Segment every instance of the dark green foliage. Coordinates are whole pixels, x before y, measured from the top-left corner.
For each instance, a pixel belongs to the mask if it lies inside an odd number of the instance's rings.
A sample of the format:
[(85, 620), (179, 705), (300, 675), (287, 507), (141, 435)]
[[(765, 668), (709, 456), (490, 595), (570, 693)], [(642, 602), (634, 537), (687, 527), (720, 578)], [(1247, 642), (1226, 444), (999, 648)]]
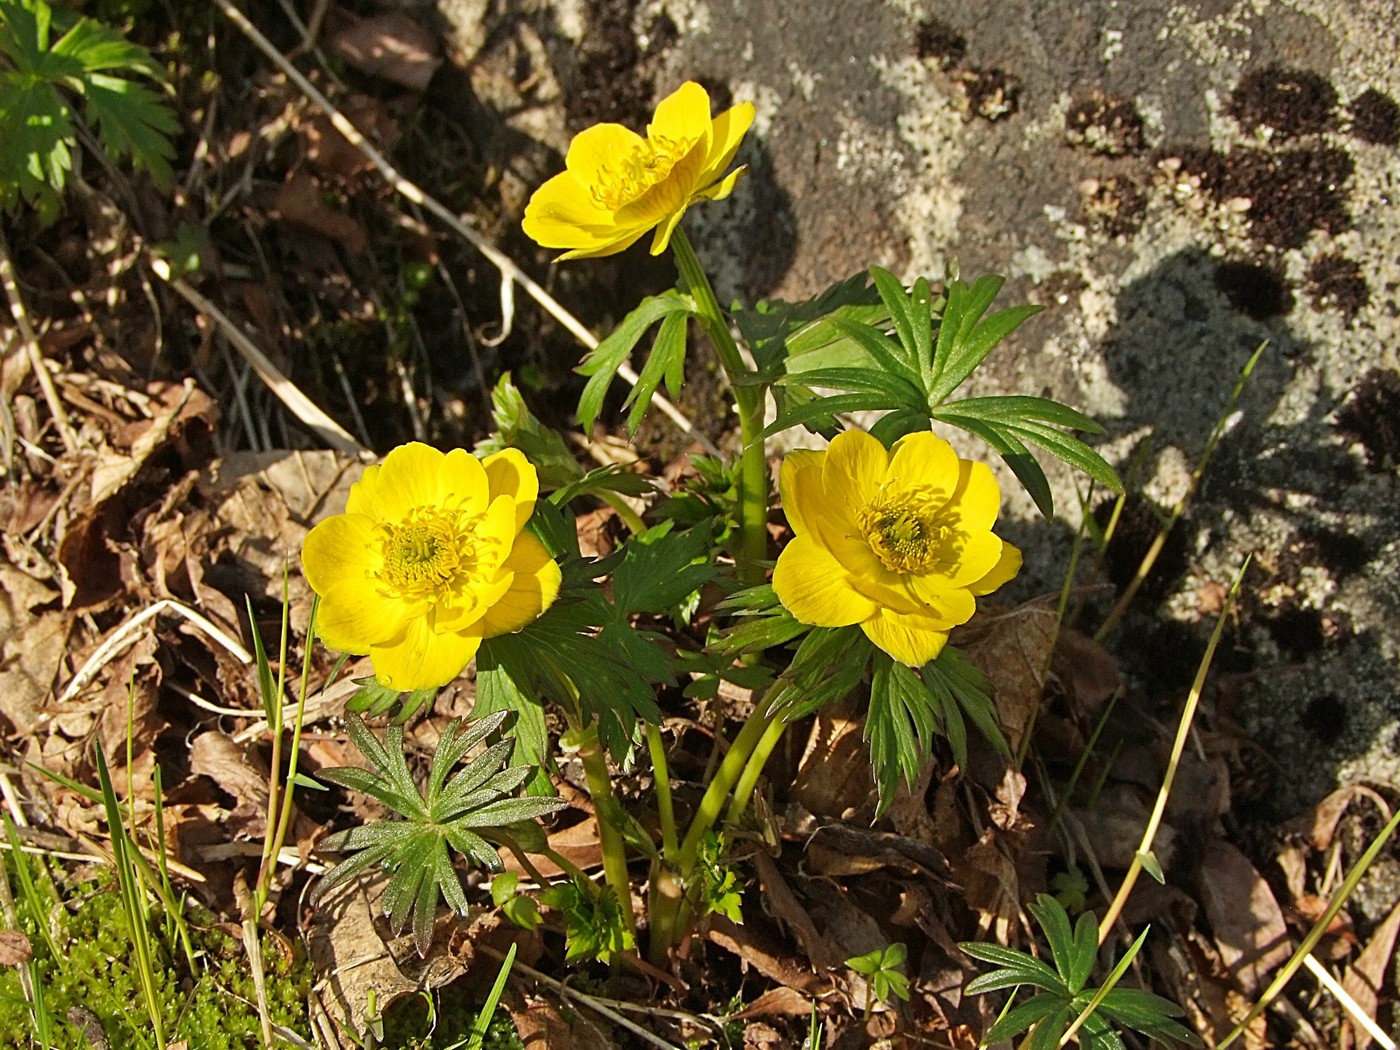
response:
[[(1043, 893), (1028, 908), (1040, 927), (1049, 945), (1053, 966), (1024, 952), (998, 945), (970, 941), (959, 945), (966, 954), (998, 968), (971, 981), (964, 990), (971, 995), (1027, 985), (1038, 990), (1033, 996), (1008, 1011), (982, 1036), (985, 1044), (1013, 1039), (1034, 1026), (1027, 1045), (1032, 1050), (1055, 1050), (1068, 1027), (1088, 1007), (1101, 989), (1086, 987), (1098, 955), (1097, 921), (1092, 913), (1084, 913), (1073, 927), (1063, 906), (1054, 898)], [(1159, 1041), (1201, 1045), (1199, 1038), (1175, 1020), (1184, 1012), (1168, 1000), (1138, 989), (1111, 987), (1080, 1028), (1082, 1045), (1114, 1050), (1125, 1045), (1109, 1023), (1113, 1022)], [(1109, 978), (1111, 983), (1123, 971), (1126, 958)], [(1134, 945), (1133, 952), (1142, 945), (1142, 937)]]
[[(1085, 415), (1040, 397), (987, 397), (948, 401), (997, 344), (1041, 308), (1033, 306), (1013, 307), (986, 315), (1004, 280), (988, 274), (970, 285), (953, 277), (937, 301), (927, 280), (920, 278), (908, 293), (890, 272), (874, 267), (870, 273), (885, 309), (886, 325), (834, 312), (825, 323), (845, 341), (831, 344), (827, 352), (804, 359), (790, 357), (775, 389), (788, 392), (778, 418), (764, 433), (773, 434), (799, 424), (831, 436), (840, 428), (837, 413), (876, 411), (887, 413), (870, 431), (888, 446), (905, 434), (929, 428), (931, 420), (945, 422), (983, 438), (1005, 459), (1045, 515), (1051, 515), (1053, 507), (1048, 481), (1027, 445), (1036, 445), (1086, 473), (1115, 492), (1122, 489), (1115, 472), (1101, 456), (1065, 430), (1101, 433), (1103, 429)], [(817, 389), (842, 391), (827, 396)]]
[(356, 715), (347, 720), (350, 737), (374, 768), (337, 767), (320, 771), (319, 779), (370, 795), (392, 810), (396, 817), (373, 822), (328, 837), (322, 844), (328, 850), (355, 853), (324, 876), (311, 897), (314, 905), (329, 891), (375, 865), (394, 872), (383, 898), (383, 907), (396, 933), (402, 930), (411, 912), (415, 944), (420, 954), (427, 954), (439, 896), (458, 912), (466, 912), (467, 901), (448, 849), (493, 872), (502, 869), (499, 853), (486, 839), (564, 807), (560, 799), (514, 796), (533, 771), (529, 766), (506, 766), (513, 745), (508, 738), (489, 746), (449, 779), (450, 772), (472, 749), (502, 728), (508, 713), (498, 712), (465, 725), (455, 719), (442, 731), (425, 784), (421, 791), (406, 764), (401, 726), (389, 727), (383, 744)]
[(634, 434), (654, 393), (664, 379), (672, 396), (678, 392), (682, 376), (688, 319), (693, 315), (690, 298), (673, 290), (644, 300), (588, 355), (576, 371), (590, 378), (580, 399), (577, 417), (584, 432), (590, 430), (601, 412), (605, 395), (615, 375), (646, 331), (659, 322), (661, 326), (648, 359), (625, 404), (632, 407), (627, 419), (629, 433)]
[(82, 99), (84, 117), (94, 127), (103, 147), (114, 158), (129, 157), (135, 167), (148, 171), (161, 184), (168, 183), (174, 151), (168, 138), (178, 130), (177, 122), (157, 92), (128, 76), (133, 73), (161, 83), (165, 74), (147, 51), (96, 21), (53, 8), (43, 0), (0, 0), (0, 207), (11, 210), (21, 203), (31, 203), (46, 222), (57, 217), (79, 137), (70, 98)]

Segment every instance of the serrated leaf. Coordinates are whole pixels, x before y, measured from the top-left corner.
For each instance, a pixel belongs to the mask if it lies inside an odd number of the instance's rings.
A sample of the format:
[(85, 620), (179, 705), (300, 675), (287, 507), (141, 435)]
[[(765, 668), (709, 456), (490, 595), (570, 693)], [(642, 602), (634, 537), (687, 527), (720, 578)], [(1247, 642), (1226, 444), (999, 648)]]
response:
[(660, 325), (651, 351), (636, 383), (624, 402), (624, 407), (630, 406), (626, 421), (629, 436), (635, 436), (656, 391), (664, 379), (672, 396), (678, 393), (681, 383), (687, 344), (689, 312), (673, 312), (666, 315)]
[[(920, 392), (920, 377), (917, 365), (918, 357), (915, 348), (902, 340), (898, 343), (889, 340), (885, 335), (869, 325), (842, 318), (834, 318), (831, 323), (835, 329), (861, 346), (880, 367), (881, 374), (893, 379), (902, 380), (909, 389)], [(803, 371), (801, 375), (804, 381), (813, 386), (840, 386), (836, 383), (825, 382), (815, 376), (824, 372), (839, 371), (843, 369), (813, 369)]]
[(532, 766), (535, 770), (526, 790), (533, 795), (553, 795), (548, 773), (549, 761), (548, 736), (545, 714), (542, 704), (519, 687), (506, 667), (502, 666), (491, 650), (478, 655), (476, 675), (476, 702), (472, 711), (473, 718), (500, 711), (514, 713), (512, 764)]
[(584, 476), (584, 472), (561, 436), (554, 430), (546, 426), (531, 412), (508, 372), (502, 375), (491, 392), (492, 417), (495, 433), (475, 446), (475, 453), (482, 457), (509, 447), (518, 448), (536, 468), (541, 491), (550, 491), (570, 485)]
[(865, 675), (874, 647), (857, 627), (841, 628), (812, 628), (801, 641), (787, 669), (780, 676), (781, 685), (769, 694), (768, 714), (781, 713), (784, 722), (794, 721), (849, 695)]
[(932, 757), (933, 737), (942, 724), (940, 705), (916, 672), (880, 653), (876, 653), (864, 738), (869, 744), (872, 774), (878, 789), (877, 815), (883, 812), (893, 799), (900, 778), (912, 786)]
[(618, 615), (625, 616), (636, 613), (665, 614), (695, 590), (718, 574), (719, 568), (708, 555), (711, 533), (703, 525), (682, 531), (673, 531), (673, 522), (668, 521), (630, 538), (622, 549), (623, 558), (613, 571), (613, 596)]
[(108, 153), (115, 157), (130, 157), (135, 168), (148, 171), (159, 187), (168, 187), (171, 175), (171, 161), (175, 156), (169, 137), (178, 131), (179, 126), (159, 95), (145, 86), (129, 80), (100, 73), (92, 73), (86, 78), (83, 91), (88, 115), (96, 127)]
[(616, 329), (587, 355), (576, 371), (590, 378), (580, 398), (577, 415), (581, 427), (586, 431), (590, 430), (601, 411), (605, 395), (617, 372), (645, 332), (668, 315), (679, 312), (690, 313), (689, 303), (674, 291), (661, 295), (648, 297), (626, 316)]
[(778, 419), (764, 430), (762, 436), (766, 438), (798, 425), (805, 425), (817, 420), (828, 419), (842, 413), (865, 411), (881, 411), (902, 407), (886, 395), (878, 394), (844, 394), (824, 396), (811, 393), (813, 400), (795, 406), (780, 415)]

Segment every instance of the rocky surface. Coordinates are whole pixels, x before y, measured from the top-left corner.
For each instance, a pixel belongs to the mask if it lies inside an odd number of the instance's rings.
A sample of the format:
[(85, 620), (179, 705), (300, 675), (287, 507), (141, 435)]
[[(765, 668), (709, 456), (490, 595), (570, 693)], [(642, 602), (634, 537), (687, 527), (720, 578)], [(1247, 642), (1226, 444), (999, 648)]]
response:
[[(935, 277), (955, 258), (966, 276), (993, 270), (1010, 278), (1001, 302), (1034, 301), (1047, 306), (979, 376), (981, 390), (1044, 393), (1094, 413), (1109, 429), (1100, 447), (1135, 480), (1125, 543), (1150, 540), (1159, 515), (1181, 497), (1247, 359), (1268, 343), (1159, 575), (1116, 643), (1145, 690), (1179, 698), (1219, 604), (1219, 589), (1252, 554), (1238, 626), (1228, 637), (1220, 667), (1237, 673), (1220, 703), (1261, 749), (1266, 816), (1292, 815), (1342, 779), (1399, 787), (1400, 525), (1395, 467), (1400, 460), (1397, 289), (1400, 284), (1400, 73), (1400, 17), (1386, 0), (1337, 5), (1319, 0), (1011, 0), (990, 6), (904, 0), (854, 5), (811, 0), (574, 0), (519, 6), (498, 16), (475, 59), (473, 82), (528, 137), (561, 151), (572, 132), (599, 118), (642, 124), (654, 100), (688, 77), (703, 81), (719, 101), (754, 99), (759, 119), (742, 156), (752, 171), (731, 202), (696, 215), (696, 238), (726, 294), (801, 298), (873, 263)], [(1055, 471), (1060, 520), (1045, 524), (1010, 483), (1008, 532), (1034, 555), (1020, 594), (1056, 588), (1079, 516), (1073, 477)], [(1132, 549), (1118, 551), (1112, 566), (1136, 564)]]

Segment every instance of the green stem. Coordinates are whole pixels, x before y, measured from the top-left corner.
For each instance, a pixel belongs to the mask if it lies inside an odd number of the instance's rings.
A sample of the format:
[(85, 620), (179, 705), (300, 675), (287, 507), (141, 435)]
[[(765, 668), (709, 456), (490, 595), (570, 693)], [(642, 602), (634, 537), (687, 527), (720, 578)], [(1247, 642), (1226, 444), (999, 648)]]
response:
[(767, 556), (768, 470), (763, 437), (765, 387), (744, 384), (742, 379), (753, 374), (746, 366), (710, 283), (685, 233), (678, 227), (672, 235), (671, 242), (679, 272), (694, 301), (698, 315), (715, 350), (733, 391), (740, 424), (741, 453), (739, 485), (740, 489), (740, 548), (738, 554), (739, 577), (747, 587), (762, 584), (764, 576), (763, 563)]
[(751, 756), (767, 732), (776, 716), (763, 714), (761, 705), (751, 715), (733, 742), (711, 781), (696, 811), (680, 849), (678, 867), (682, 877), (688, 876), (694, 867), (703, 837), (715, 824), (728, 797), (743, 773)]
[(770, 755), (787, 728), (787, 723), (778, 718), (770, 723), (754, 748), (734, 789), (726, 821), (732, 824), (741, 819), (753, 794), (754, 789)]
[(606, 882), (617, 896), (628, 932), (635, 936), (635, 917), (633, 912), (624, 841), (619, 830), (609, 818), (609, 810), (621, 806), (613, 792), (604, 752), (595, 726), (591, 725), (581, 731), (578, 752), (584, 768), (587, 788), (594, 805)]
[(673, 862), (679, 849), (665, 748), (660, 726), (647, 723), (645, 728), (650, 756), (653, 767), (653, 775), (658, 806), (658, 813), (661, 826), (663, 856), (667, 862)]

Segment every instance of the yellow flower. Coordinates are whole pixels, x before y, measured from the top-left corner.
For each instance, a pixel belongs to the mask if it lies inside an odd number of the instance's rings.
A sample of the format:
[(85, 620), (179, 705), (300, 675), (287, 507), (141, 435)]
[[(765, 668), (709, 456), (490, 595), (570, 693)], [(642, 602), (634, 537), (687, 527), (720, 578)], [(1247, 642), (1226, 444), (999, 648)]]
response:
[(654, 256), (664, 251), (676, 226), (688, 206), (700, 198), (716, 200), (729, 196), (743, 168), (724, 175), (753, 120), (754, 106), (743, 102), (711, 119), (709, 94), (699, 85), (689, 81), (658, 105), (645, 139), (620, 124), (604, 123), (588, 128), (573, 139), (566, 155), (566, 169), (537, 189), (527, 207), (523, 222), (524, 233), (544, 247), (569, 249), (559, 259), (606, 256), (623, 251), (650, 229), (656, 228), (650, 251)]
[(999, 485), (986, 465), (960, 459), (948, 443), (928, 431), (906, 435), (888, 452), (877, 439), (859, 430), (838, 434), (827, 451), (798, 450), (785, 457), (779, 478), (785, 512), (795, 535), (778, 558), (772, 582), (779, 599), (799, 622), (827, 628), (859, 624), (872, 642), (902, 664), (918, 667), (938, 656), (951, 628), (967, 621), (975, 612), (975, 597), (990, 593), (1015, 576), (1021, 565), (1020, 550), (991, 533), (1000, 505)]
[(317, 622), (318, 635), (330, 648), (371, 657), (377, 679), (390, 688), (406, 691), (439, 687), (461, 673), (476, 654), (483, 639), (523, 629), (549, 607), (559, 592), (561, 572), (541, 543), (523, 528), (532, 514), (538, 490), (536, 470), (517, 449), (507, 449), (481, 461), (461, 448), (444, 453), (418, 442), (392, 449), (381, 465), (368, 467), (350, 490), (345, 513), (320, 522), (306, 537), (302, 558), (308, 583), (322, 599)]

